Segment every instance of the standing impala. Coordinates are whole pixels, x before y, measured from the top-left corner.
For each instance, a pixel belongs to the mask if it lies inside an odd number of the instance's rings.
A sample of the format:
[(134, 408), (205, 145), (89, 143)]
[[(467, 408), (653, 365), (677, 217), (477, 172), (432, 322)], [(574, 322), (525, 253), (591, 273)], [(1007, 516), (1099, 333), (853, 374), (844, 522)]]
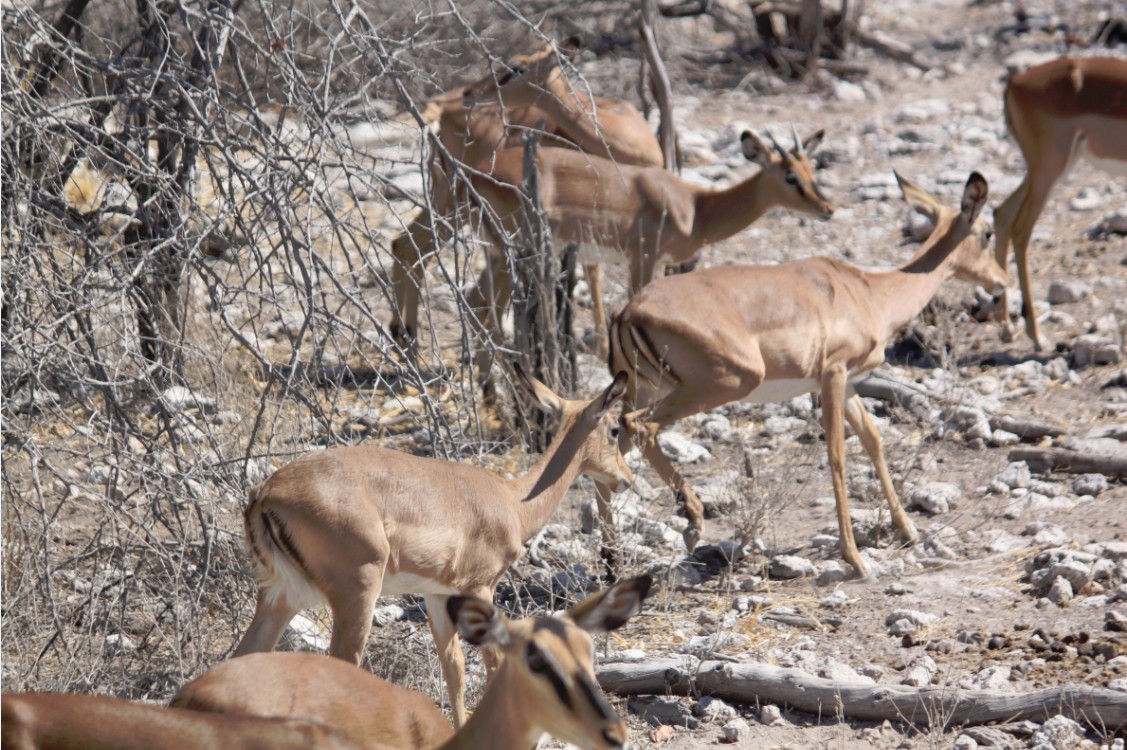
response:
[[(916, 530), (900, 505), (889, 475), (877, 429), (849, 382), (883, 362), (887, 341), (928, 303), (945, 280), (954, 276), (992, 288), (1006, 283), (1006, 274), (989, 253), (989, 229), (977, 218), (987, 198), (987, 182), (975, 172), (966, 183), (960, 211), (942, 207), (926, 192), (897, 175), (904, 197), (912, 207), (934, 219), (935, 229), (914, 258), (895, 271), (864, 271), (825, 256), (773, 265), (724, 266), (655, 280), (621, 310), (612, 321), (610, 370), (628, 378), (623, 439), (638, 436), (649, 463), (675, 491), (690, 520), (684, 536), (690, 551), (699, 539), (704, 517), (699, 499), (659, 448), (656, 434), (678, 420), (740, 399), (760, 403), (789, 399), (808, 392), (821, 393), (824, 427), (834, 490), (842, 556), (865, 578), (871, 570), (856, 548), (849, 516), (844, 461), (844, 419), (850, 423), (873, 462), (899, 535), (907, 542), (916, 540)], [(613, 533), (607, 491), (600, 487), (599, 506), (607, 540)], [(613, 547), (604, 543), (604, 556), (613, 564)]]
[[(568, 97), (522, 104), (506, 99), (503, 111), (499, 103), (472, 104), (472, 92), (485, 90), (496, 81), (491, 74), (476, 84), (461, 87), (428, 100), (424, 113), (425, 118), (436, 125), (439, 141), (452, 159), (471, 167), (489, 159), (499, 148), (520, 146), (523, 132), (543, 124), (548, 146), (574, 148), (624, 164), (662, 165), (662, 154), (657, 139), (640, 112), (629, 103), (619, 100), (587, 97), (570, 89), (560, 69), (557, 55), (548, 45), (532, 56), (516, 56), (508, 62), (506, 77), (521, 71), (524, 81), (551, 83), (555, 90), (565, 87), (574, 93)], [(449, 239), (451, 220), (459, 202), (440, 157), (431, 161), (431, 205), (439, 221), (425, 207), (393, 243), (392, 285), (395, 297), (390, 328), (392, 335), (404, 345), (413, 341), (418, 332), (418, 310), (423, 270), (436, 246)]]
[(476, 645), (496, 647), (505, 657), (469, 721), (454, 735), (448, 721), (426, 695), (393, 684), (338, 659), (306, 653), (253, 654), (229, 660), (185, 686), (172, 701), (173, 706), (201, 711), (260, 716), (306, 716), (321, 720), (364, 748), (377, 741), (398, 748), (426, 749), (487, 748), (494, 750), (525, 750), (536, 746), (542, 733), (581, 747), (603, 750), (622, 748), (627, 736), (626, 724), (616, 715), (594, 679), (592, 634), (615, 630), (638, 612), (651, 584), (649, 576), (624, 581), (584, 599), (559, 618), (540, 617), (511, 622), (488, 601), (472, 597), (451, 596), (445, 606), (461, 637)]
[[(1038, 351), (1046, 348), (1047, 342), (1042, 338), (1034, 307), (1028, 253), (1033, 228), (1044, 208), (1052, 188), (1078, 158), (1085, 156), (1109, 172), (1127, 176), (1127, 60), (1103, 58), (1074, 59), (1063, 57), (1016, 74), (1008, 82), (1003, 96), (1007, 128), (1017, 142), (1027, 166), (1027, 173), (1019, 186), (995, 212), (996, 260), (1005, 266), (1011, 240), (1013, 245), (1022, 295), (1022, 308), (1026, 331)], [(1004, 292), (995, 307), (995, 319), (1004, 322), (1008, 339), (1014, 338)]]
[[(541, 200), (555, 243), (580, 242), (580, 260), (585, 263), (611, 262), (629, 265), (631, 295), (653, 279), (661, 267), (683, 263), (693, 258), (702, 247), (734, 236), (772, 208), (780, 207), (829, 220), (834, 210), (818, 188), (808, 156), (820, 143), (824, 132), (819, 130), (802, 143), (795, 132), (793, 148), (789, 151), (775, 141), (770, 149), (752, 131), (744, 131), (739, 139), (745, 158), (761, 167), (756, 173), (729, 188), (705, 189), (659, 167), (633, 167), (563, 149), (541, 149), (538, 154)], [(523, 149), (504, 149), (478, 167), (470, 182), (500, 220), (503, 229), (512, 235), (519, 230), (522, 212), (519, 189), (523, 172)], [(470, 301), (496, 339), (500, 341), (500, 319), (511, 298), (512, 286), (506, 263), (494, 256), (488, 264)], [(597, 333), (605, 333), (605, 316), (600, 295), (592, 292)], [(481, 377), (485, 378), (489, 357), (484, 351), (477, 360)], [(494, 236), (494, 255), (499, 253), (502, 241)]]
[(618, 449), (616, 425), (609, 412), (625, 392), (625, 376), (618, 377), (592, 402), (566, 401), (518, 369), (519, 374), (542, 408), (559, 416), (558, 434), (535, 466), (525, 476), (507, 480), (479, 467), (415, 456), (373, 446), (356, 446), (312, 452), (284, 466), (251, 492), (246, 515), (246, 534), (260, 580), (255, 616), (234, 655), (271, 650), (293, 615), (303, 609), (326, 602), (334, 615), (330, 655), (359, 664), (370, 628), (372, 608), (381, 593), (423, 595), (457, 726), (464, 724), (464, 658), (455, 629), (443, 606), (448, 596), (466, 593), (491, 600), (495, 585), (528, 541), (547, 523), (576, 477), (583, 473), (624, 487), (633, 477)]

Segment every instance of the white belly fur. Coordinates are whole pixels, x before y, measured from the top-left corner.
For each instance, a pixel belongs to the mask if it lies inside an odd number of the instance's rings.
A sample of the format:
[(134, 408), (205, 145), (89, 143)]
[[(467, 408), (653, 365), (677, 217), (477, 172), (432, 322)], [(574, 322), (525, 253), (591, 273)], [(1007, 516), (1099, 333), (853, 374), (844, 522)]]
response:
[(385, 576), (381, 595), (401, 595), (405, 594), (424, 595), (454, 595), (460, 592), (431, 579), (408, 573), (400, 573)]
[(1079, 149), (1079, 156), (1104, 172), (1119, 177), (1127, 177), (1127, 161), (1116, 159), (1107, 159), (1094, 156), (1088, 149), (1086, 140), (1082, 140)]
[(808, 379), (787, 379), (769, 380), (764, 382), (742, 400), (753, 403), (773, 403), (788, 400), (817, 390), (821, 386), (818, 380), (812, 378)]

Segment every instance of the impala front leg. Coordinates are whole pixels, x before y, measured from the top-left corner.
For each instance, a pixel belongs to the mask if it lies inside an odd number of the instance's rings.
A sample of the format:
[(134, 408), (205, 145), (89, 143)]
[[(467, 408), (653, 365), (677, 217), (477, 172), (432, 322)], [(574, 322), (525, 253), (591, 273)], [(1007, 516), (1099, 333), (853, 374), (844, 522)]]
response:
[(871, 567), (861, 556), (855, 542), (849, 509), (845, 468), (844, 421), (846, 381), (846, 372), (843, 366), (835, 366), (823, 373), (822, 388), (822, 402), (824, 431), (835, 497), (842, 558), (853, 567), (862, 578), (870, 578), (872, 574)]

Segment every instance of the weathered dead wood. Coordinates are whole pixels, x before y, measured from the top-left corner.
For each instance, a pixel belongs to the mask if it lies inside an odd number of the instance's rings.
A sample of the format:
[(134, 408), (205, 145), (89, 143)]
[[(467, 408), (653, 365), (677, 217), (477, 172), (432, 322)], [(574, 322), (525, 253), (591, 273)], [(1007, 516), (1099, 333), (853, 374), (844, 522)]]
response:
[(840, 617), (832, 616), (819, 618), (798, 614), (791, 614), (768, 611), (760, 614), (759, 619), (763, 621), (775, 622), (797, 628), (820, 631), (829, 630), (837, 630), (843, 622)]
[(922, 71), (929, 71), (933, 66), (928, 62), (920, 60), (912, 46), (879, 32), (867, 32), (857, 28), (852, 28), (852, 38), (864, 46), (869, 48), (878, 53), (897, 61), (907, 63)]
[(962, 690), (950, 687), (913, 687), (900, 685), (846, 684), (814, 676), (799, 669), (713, 660), (701, 662), (695, 673), (689, 672), (678, 657), (634, 663), (606, 663), (597, 670), (597, 678), (603, 689), (625, 695), (654, 694), (710, 695), (741, 703), (780, 703), (808, 713), (871, 720), (904, 721), (919, 725), (965, 725), (1026, 719), (1042, 721), (1058, 714), (1102, 728), (1113, 729), (1127, 726), (1127, 699), (1121, 691), (1083, 686), (1064, 686), (1020, 693), (985, 690)]
[(989, 421), (992, 429), (1000, 429), (1017, 435), (1025, 440), (1036, 440), (1046, 437), (1057, 437), (1065, 434), (1065, 430), (1049, 423), (1036, 420), (1019, 418), (1006, 415), (997, 415), (991, 417)]
[(1025, 461), (1034, 472), (1059, 471), (1069, 473), (1099, 473), (1122, 479), (1127, 477), (1127, 453), (1114, 454), (1081, 452), (1064, 448), (1018, 448), (1009, 453), (1008, 460), (1012, 462)]
[(653, 92), (660, 112), (659, 139), (663, 153), (665, 168), (675, 173), (680, 173), (680, 161), (673, 112), (671, 83), (657, 44), (656, 36), (654, 32), (654, 22), (656, 14), (656, 0), (643, 0), (640, 24), (640, 32), (647, 63), (649, 67)]
[(916, 384), (892, 379), (876, 373), (872, 373), (867, 376), (852, 383), (854, 391), (863, 397), (874, 398), (892, 403), (903, 407), (920, 416), (926, 416), (930, 410), (930, 396), (926, 389)]

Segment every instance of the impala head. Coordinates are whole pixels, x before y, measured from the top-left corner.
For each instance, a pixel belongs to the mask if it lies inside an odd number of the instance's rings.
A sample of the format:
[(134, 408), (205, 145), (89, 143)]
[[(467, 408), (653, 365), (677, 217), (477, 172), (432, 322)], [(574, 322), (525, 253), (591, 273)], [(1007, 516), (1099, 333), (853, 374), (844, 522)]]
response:
[(514, 371), (534, 398), (538, 406), (558, 419), (559, 433), (572, 432), (576, 438), (584, 440), (582, 462), (579, 470), (602, 484), (617, 486), (617, 491), (625, 491), (635, 480), (619, 448), (619, 424), (612, 414), (612, 409), (622, 398), (626, 391), (627, 374), (619, 373), (605, 390), (591, 401), (571, 401), (558, 396), (547, 386), (529, 375), (518, 365), (514, 364)]
[[(477, 104), (503, 104), (507, 106), (530, 106), (549, 94), (550, 86), (559, 78), (563, 77), (557, 49), (546, 43), (541, 50), (529, 55), (516, 55), (508, 60), (500, 73), (488, 75), (478, 82), (465, 87), (463, 100), (465, 107)], [(566, 51), (573, 49), (577, 45), (574, 39), (569, 39), (559, 45), (558, 49)]]
[(825, 131), (819, 130), (803, 141), (799, 140), (797, 132), (792, 128), (794, 146), (789, 150), (783, 146), (770, 134), (770, 148), (752, 131), (746, 130), (740, 135), (741, 146), (745, 158), (759, 165), (763, 172), (764, 178), (771, 181), (776, 204), (787, 209), (812, 214), (823, 220), (827, 220), (834, 214), (834, 207), (822, 193), (816, 182), (813, 167), (807, 157), (820, 145)]
[(911, 207), (931, 219), (934, 228), (925, 245), (932, 245), (947, 236), (959, 245), (951, 255), (953, 275), (962, 280), (979, 285), (993, 293), (1001, 292), (1009, 282), (1008, 272), (997, 263), (991, 246), (992, 232), (990, 227), (980, 215), (988, 198), (988, 183), (979, 172), (972, 172), (966, 183), (959, 210), (942, 206), (934, 197), (899, 174), (895, 173), (903, 195)]
[(473, 644), (494, 646), (504, 654), (504, 660), (489, 690), (503, 690), (517, 702), (521, 716), (530, 726), (529, 746), (534, 746), (542, 733), (589, 750), (616, 750), (625, 746), (628, 729), (603, 694), (594, 677), (593, 662), (594, 648), (591, 635), (617, 629), (639, 612), (652, 583), (649, 575), (623, 581), (603, 591), (590, 595), (571, 608), (561, 618), (541, 617), (510, 621), (490, 603), (475, 597), (453, 596), (447, 601), (447, 610), (461, 637)]

